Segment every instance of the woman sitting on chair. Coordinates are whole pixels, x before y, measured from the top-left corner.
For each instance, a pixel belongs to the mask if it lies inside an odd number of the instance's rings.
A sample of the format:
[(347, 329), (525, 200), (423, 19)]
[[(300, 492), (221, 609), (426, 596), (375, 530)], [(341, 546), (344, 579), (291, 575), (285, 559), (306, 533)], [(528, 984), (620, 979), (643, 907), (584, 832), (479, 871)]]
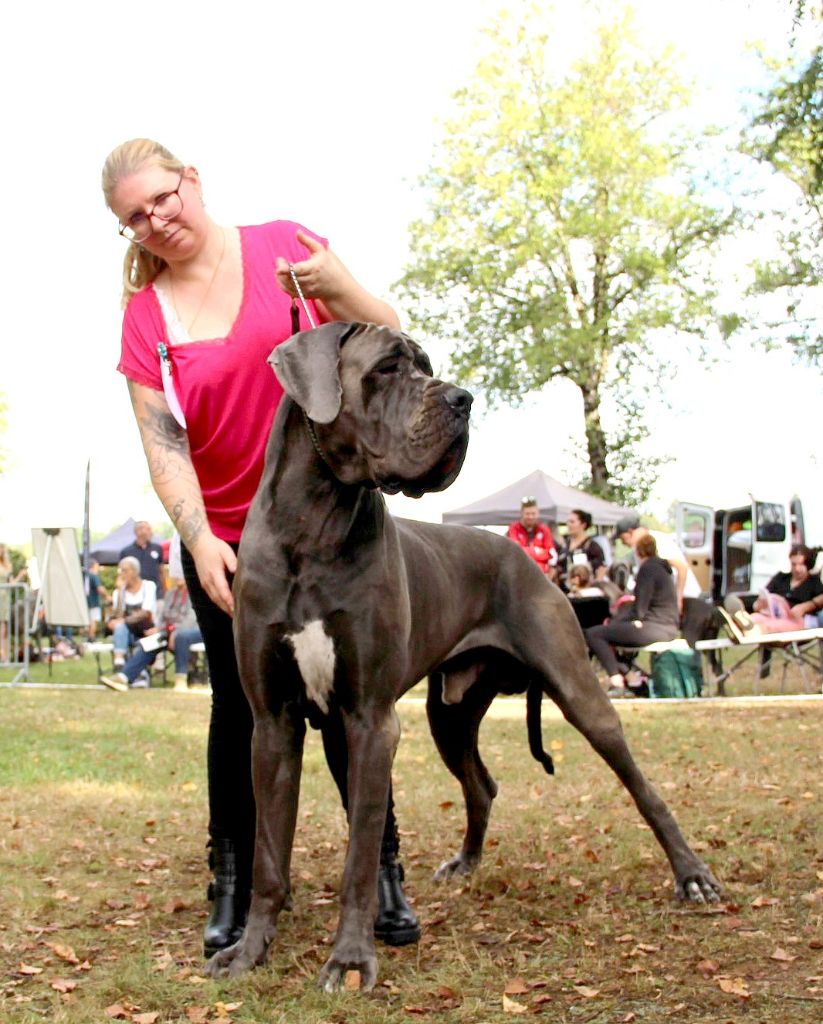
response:
[(107, 620), (107, 625), (113, 634), (114, 664), (117, 669), (124, 665), (127, 653), (138, 637), (144, 635), (146, 630), (154, 626), (157, 612), (157, 589), (154, 582), (142, 579), (140, 572), (140, 563), (135, 556), (126, 556), (118, 563), (117, 586), (113, 594), (112, 616)]
[(619, 663), (614, 647), (639, 648), (655, 642), (674, 640), (679, 633), (679, 616), (676, 591), (672, 569), (667, 561), (658, 557), (655, 538), (647, 534), (638, 541), (634, 551), (639, 564), (634, 591), (634, 601), (617, 621), (587, 629), (585, 633), (590, 652), (596, 656), (609, 675), (609, 696), (626, 696), (632, 689), (626, 682), (627, 666)]

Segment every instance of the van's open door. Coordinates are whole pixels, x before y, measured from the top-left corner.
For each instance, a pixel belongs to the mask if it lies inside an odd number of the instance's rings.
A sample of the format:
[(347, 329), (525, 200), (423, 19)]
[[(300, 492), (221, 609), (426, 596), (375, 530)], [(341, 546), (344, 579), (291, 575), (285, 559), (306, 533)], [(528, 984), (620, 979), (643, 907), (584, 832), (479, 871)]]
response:
[(751, 574), (750, 579), (750, 589), (756, 593), (778, 572), (789, 569), (789, 551), (791, 547), (791, 521), (790, 512), (785, 503), (759, 501), (752, 496)]
[(677, 502), (675, 512), (677, 541), (704, 592), (711, 592), (714, 510), (707, 506), (684, 502)]

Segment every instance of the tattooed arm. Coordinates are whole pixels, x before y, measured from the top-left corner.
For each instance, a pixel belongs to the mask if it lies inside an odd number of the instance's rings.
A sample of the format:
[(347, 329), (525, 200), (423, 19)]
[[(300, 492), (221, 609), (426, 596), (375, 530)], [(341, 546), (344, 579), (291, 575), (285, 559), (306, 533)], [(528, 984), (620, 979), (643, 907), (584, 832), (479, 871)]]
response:
[(226, 574), (236, 571), (236, 557), (232, 548), (212, 533), (208, 523), (201, 490), (192, 461), (186, 431), (174, 420), (163, 393), (129, 380), (128, 385), (134, 411), (154, 488), (183, 542), (193, 556), (199, 579), (211, 599), (228, 614), (233, 613), (233, 600)]

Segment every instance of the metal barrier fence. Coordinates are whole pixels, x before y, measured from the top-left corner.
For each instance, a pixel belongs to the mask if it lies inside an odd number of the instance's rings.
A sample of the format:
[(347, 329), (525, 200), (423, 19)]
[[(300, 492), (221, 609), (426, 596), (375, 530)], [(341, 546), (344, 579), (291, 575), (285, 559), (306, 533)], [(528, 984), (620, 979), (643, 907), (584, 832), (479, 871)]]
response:
[(30, 589), (26, 583), (0, 584), (0, 668), (17, 671), (10, 683), (29, 682), (30, 638), (28, 617), (31, 613)]

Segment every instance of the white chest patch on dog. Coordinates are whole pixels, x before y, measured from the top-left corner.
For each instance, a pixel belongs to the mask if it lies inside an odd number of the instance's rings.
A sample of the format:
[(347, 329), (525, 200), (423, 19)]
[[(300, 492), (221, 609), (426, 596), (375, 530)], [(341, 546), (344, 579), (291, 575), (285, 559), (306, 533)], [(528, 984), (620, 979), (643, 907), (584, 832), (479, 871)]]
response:
[(286, 635), (285, 639), (292, 645), (297, 663), (305, 685), (307, 697), (316, 703), (323, 713), (328, 713), (328, 698), (333, 688), (335, 657), (333, 642), (326, 632), (322, 620), (315, 620), (306, 624), (300, 632)]

